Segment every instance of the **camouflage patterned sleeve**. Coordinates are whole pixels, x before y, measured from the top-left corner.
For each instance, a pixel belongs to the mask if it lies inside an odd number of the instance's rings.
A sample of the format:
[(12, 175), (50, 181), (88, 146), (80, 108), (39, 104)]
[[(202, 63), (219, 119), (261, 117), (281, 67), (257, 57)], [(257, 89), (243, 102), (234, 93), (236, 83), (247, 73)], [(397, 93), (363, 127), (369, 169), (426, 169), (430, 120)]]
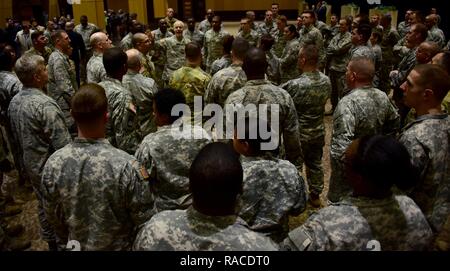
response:
[(305, 185), (305, 181), (301, 175), (300, 172), (297, 172), (298, 186), (299, 187), (295, 190), (299, 193), (298, 194), (297, 200), (295, 204), (292, 208), (290, 212), (291, 217), (292, 216), (297, 216), (301, 214), (306, 208), (307, 202), (306, 189)]
[(135, 160), (130, 163), (128, 163), (121, 174), (122, 180), (124, 184), (126, 196), (125, 196), (130, 215), (135, 225), (137, 226), (141, 225), (150, 219), (154, 212), (153, 205), (154, 207), (154, 199), (149, 184), (149, 177), (146, 169)]
[[(69, 71), (66, 67), (65, 59), (58, 57), (59, 58), (54, 58), (54, 62), (50, 64), (52, 64), (54, 68), (53, 76), (55, 81), (58, 89), (59, 90), (54, 93), (62, 93), (64, 98), (67, 101), (65, 102), (70, 101), (70, 97), (72, 97), (75, 91), (72, 85), (71, 76), (69, 73)], [(70, 102), (67, 103), (70, 104)]]
[(283, 250), (296, 251), (323, 251), (328, 249), (329, 247), (328, 233), (326, 231), (320, 220), (320, 214), (315, 213), (311, 216), (303, 225), (289, 232), (288, 237), (282, 242), (281, 246)]
[(426, 167), (429, 163), (429, 156), (426, 152), (422, 143), (417, 139), (415, 135), (406, 131), (406, 133), (402, 134), (399, 139), (400, 142), (405, 146), (409, 153), (411, 157), (411, 161), (414, 166), (418, 169), (422, 176), (426, 172)]
[(351, 143), (352, 139), (354, 138), (354, 134), (356, 122), (355, 116), (354, 116), (349, 107), (344, 104), (339, 103), (335, 111), (333, 119), (333, 134), (330, 148), (331, 158), (339, 161), (346, 149)]
[(299, 131), (298, 118), (295, 106), (292, 97), (288, 95), (287, 99), (288, 107), (286, 122), (282, 127), (284, 127), (283, 134), (283, 138), (286, 151), (286, 156), (287, 160), (291, 161), (294, 165), (298, 166), (303, 164), (303, 154), (301, 149)]
[(71, 138), (70, 134), (67, 129), (62, 112), (59, 108), (56, 103), (54, 104), (48, 102), (43, 104), (42, 111), (42, 115), (40, 127), (43, 127), (44, 134), (48, 137), (53, 150), (58, 150), (66, 145), (71, 142)]
[(138, 162), (139, 162), (149, 175), (149, 178), (154, 179), (156, 178), (156, 167), (152, 157), (151, 157), (149, 145), (144, 143), (146, 140), (144, 139), (143, 143), (139, 146), (134, 155)]

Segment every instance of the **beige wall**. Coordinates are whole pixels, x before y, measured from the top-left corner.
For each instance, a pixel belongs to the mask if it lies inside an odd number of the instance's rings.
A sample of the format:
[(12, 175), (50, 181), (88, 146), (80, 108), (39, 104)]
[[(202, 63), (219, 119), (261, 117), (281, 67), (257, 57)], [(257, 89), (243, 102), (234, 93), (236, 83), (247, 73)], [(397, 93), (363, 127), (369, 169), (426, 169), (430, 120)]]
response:
[(0, 24), (1, 22), (0, 28), (4, 28), (5, 26), (5, 22), (6, 18), (11, 17), (12, 17), (12, 13), (13, 9), (12, 4), (12, 0), (0, 0)]
[(96, 25), (101, 29), (105, 29), (105, 24), (104, 7), (103, 0), (82, 0), (80, 4), (73, 4), (73, 16), (76, 24), (78, 24), (81, 15), (85, 15), (88, 17), (88, 21)]
[(124, 0), (109, 0), (107, 1), (108, 5), (108, 8), (111, 9), (112, 9), (117, 12), (120, 8), (121, 9), (125, 11), (128, 11), (129, 9), (128, 1)]

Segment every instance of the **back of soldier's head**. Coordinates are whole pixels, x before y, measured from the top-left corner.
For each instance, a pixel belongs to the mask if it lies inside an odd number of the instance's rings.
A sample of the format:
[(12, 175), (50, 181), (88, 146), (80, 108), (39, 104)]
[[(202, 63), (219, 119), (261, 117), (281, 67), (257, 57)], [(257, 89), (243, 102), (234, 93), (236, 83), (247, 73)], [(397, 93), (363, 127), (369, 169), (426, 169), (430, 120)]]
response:
[(121, 49), (117, 47), (106, 49), (103, 55), (103, 64), (105, 68), (106, 72), (108, 76), (112, 77), (122, 70), (123, 70), (126, 65), (127, 61), (127, 57), (126, 53), (121, 50)]
[(357, 27), (357, 30), (358, 34), (362, 36), (364, 44), (366, 44), (370, 37), (372, 32), (372, 27), (368, 24), (364, 24), (360, 23)]
[(97, 125), (99, 120), (103, 118), (107, 112), (107, 107), (108, 105), (106, 96), (105, 91), (100, 85), (93, 83), (82, 85), (79, 90), (75, 92), (71, 100), (71, 113), (78, 126), (90, 126)]
[(444, 51), (440, 53), (439, 53), (433, 57), (432, 63), (441, 66), (450, 76), (450, 51)]
[(25, 87), (34, 87), (36, 82), (35, 81), (34, 76), (38, 73), (40, 68), (45, 68), (45, 62), (43, 57), (38, 55), (30, 54), (25, 54), (19, 58), (16, 62), (14, 68), (16, 74), (19, 79)]
[(223, 52), (226, 54), (230, 54), (232, 49), (232, 45), (234, 40), (234, 37), (231, 35), (225, 35), (222, 42), (223, 48)]
[(189, 43), (185, 45), (185, 54), (187, 59), (191, 61), (194, 61), (200, 58), (201, 58), (201, 48), (199, 44), (195, 42), (189, 42)]
[(362, 56), (360, 57), (356, 57), (351, 60), (348, 65), (351, 71), (356, 73), (356, 78), (358, 82), (372, 82), (375, 72), (375, 67), (373, 62), (370, 58)]
[(234, 56), (239, 59), (242, 60), (244, 59), (246, 54), (250, 47), (249, 42), (243, 38), (239, 37), (238, 37), (233, 41), (232, 46), (232, 51)]
[(67, 33), (63, 30), (57, 30), (51, 33), (51, 39), (53, 44), (57, 44), (57, 41), (61, 39), (63, 35), (63, 33)]
[(155, 110), (159, 115), (163, 115), (168, 117), (171, 123), (175, 122), (180, 116), (172, 116), (171, 112), (173, 107), (178, 104), (186, 104), (185, 96), (181, 90), (168, 88), (158, 91), (154, 96), (154, 100)]
[[(393, 137), (382, 135), (374, 135), (370, 136), (365, 136), (359, 139), (354, 140), (345, 152), (346, 168), (346, 172), (353, 172), (361, 176), (363, 180), (363, 184), (373, 192), (389, 191), (394, 184), (401, 189), (407, 189), (412, 187), (416, 184), (418, 173), (415, 168), (411, 163), (410, 155), (406, 148), (397, 140)], [(353, 183), (352, 179), (355, 174), (351, 174), (347, 176), (350, 183)], [(360, 182), (357, 186), (361, 186)]]
[(419, 76), (415, 83), (425, 89), (431, 89), (437, 102), (440, 104), (450, 89), (450, 78), (447, 72), (443, 68), (438, 65), (428, 64), (424, 64), (422, 65), (418, 65), (412, 70), (415, 71), (419, 74)]
[(308, 44), (303, 47), (302, 48), (299, 53), (299, 56), (304, 58), (305, 60), (305, 64), (312, 65), (317, 65), (319, 60), (319, 53), (317, 47), (313, 44)]
[(265, 53), (262, 49), (254, 47), (250, 48), (245, 56), (242, 67), (246, 74), (248, 78), (255, 77), (264, 77), (264, 75), (268, 65)]
[(10, 71), (12, 67), (13, 63), (13, 59), (12, 55), (4, 50), (0, 50), (0, 71)]
[[(269, 135), (271, 134), (271, 130), (270, 121), (258, 114), (254, 114), (251, 116), (247, 116), (243, 119), (239, 118), (235, 118), (236, 120), (234, 128), (235, 130), (235, 138), (233, 139), (235, 150), (240, 153), (244, 155), (258, 156), (262, 155), (267, 152), (273, 152), (274, 154), (278, 152), (278, 148), (269, 151), (264, 148), (263, 144), (269, 144), (272, 139)], [(247, 149), (242, 152), (241, 147), (236, 147), (236, 141), (237, 139), (239, 144), (245, 144)]]
[(214, 210), (233, 209), (236, 203), (237, 196), (242, 193), (243, 175), (243, 170), (240, 162), (239, 157), (229, 144), (215, 142), (207, 145), (198, 153), (190, 168), (189, 177), (190, 190), (193, 197), (194, 207), (201, 208), (206, 208), (210, 210)]
[(128, 68), (133, 70), (136, 69), (140, 69), (141, 65), (141, 57), (138, 50), (134, 49), (130, 49), (126, 51), (127, 59), (127, 64)]
[(260, 42), (260, 46), (264, 48), (263, 50), (270, 50), (275, 42), (275, 39), (271, 36), (273, 35), (267, 34), (265, 34), (261, 36)]

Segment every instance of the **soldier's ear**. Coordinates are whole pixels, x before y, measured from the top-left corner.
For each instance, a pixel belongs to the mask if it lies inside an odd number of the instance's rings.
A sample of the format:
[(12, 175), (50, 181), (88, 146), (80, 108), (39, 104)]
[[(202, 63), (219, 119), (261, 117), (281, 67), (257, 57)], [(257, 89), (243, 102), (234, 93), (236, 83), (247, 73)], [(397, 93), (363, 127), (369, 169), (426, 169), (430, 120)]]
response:
[(109, 112), (107, 111), (105, 111), (103, 115), (104, 124), (105, 123), (107, 123), (109, 119)]

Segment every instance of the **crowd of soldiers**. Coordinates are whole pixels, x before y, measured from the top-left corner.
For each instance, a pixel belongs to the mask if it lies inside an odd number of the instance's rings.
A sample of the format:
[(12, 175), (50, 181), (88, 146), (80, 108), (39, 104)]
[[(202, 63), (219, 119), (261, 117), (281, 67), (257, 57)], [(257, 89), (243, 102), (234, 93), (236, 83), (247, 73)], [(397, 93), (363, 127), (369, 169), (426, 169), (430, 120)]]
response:
[[(115, 47), (111, 37), (82, 16), (79, 25), (66, 21), (65, 30), (52, 28), (50, 21), (45, 31), (35, 30), (25, 20), (15, 40), (21, 51), (17, 53), (5, 30), (0, 41), (0, 106), (1, 128), (0, 169), (2, 177), (15, 168), (19, 173), (19, 185), (30, 186), (37, 198), (41, 233), (50, 250), (66, 250), (68, 242), (77, 241), (83, 250), (370, 250), (374, 246), (386, 250), (448, 250), (450, 245), (450, 120), (449, 116), (450, 53), (435, 10), (424, 18), (419, 11), (409, 9), (397, 29), (392, 28), (390, 14), (339, 18), (333, 13), (330, 26), (316, 19), (316, 12), (306, 9), (292, 26), (280, 12), (278, 4), (272, 4), (262, 23), (256, 24), (254, 11), (246, 12), (236, 37), (225, 31), (220, 17), (210, 10), (196, 29), (195, 19), (176, 20), (173, 8), (167, 9), (167, 17), (159, 20), (158, 29), (151, 30), (134, 18), (129, 21), (127, 33)], [(199, 126), (190, 116), (174, 115), (173, 108), (183, 103), (194, 113), (198, 96), (205, 104), (228, 105), (278, 105), (277, 127), (272, 126), (272, 112), (256, 115), (257, 121), (252, 121), (252, 112), (243, 116), (244, 128), (235, 123), (232, 139), (219, 138), (220, 127)], [(4, 217), (16, 214), (17, 210), (4, 208), (14, 204), (15, 198), (3, 191), (0, 200), (0, 246), (7, 250), (25, 249), (31, 244), (15, 242), (14, 237), (24, 228), (8, 226)], [(331, 174), (326, 204), (320, 198), (324, 188), (323, 149), (325, 143), (324, 115), (334, 115), (330, 150)], [(288, 217), (300, 215), (308, 205), (318, 209), (304, 224), (290, 231)], [(276, 131), (280, 144), (274, 151), (262, 148), (267, 141), (260, 127)], [(325, 105), (330, 98), (332, 109), (325, 113)]]

